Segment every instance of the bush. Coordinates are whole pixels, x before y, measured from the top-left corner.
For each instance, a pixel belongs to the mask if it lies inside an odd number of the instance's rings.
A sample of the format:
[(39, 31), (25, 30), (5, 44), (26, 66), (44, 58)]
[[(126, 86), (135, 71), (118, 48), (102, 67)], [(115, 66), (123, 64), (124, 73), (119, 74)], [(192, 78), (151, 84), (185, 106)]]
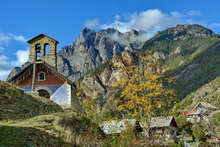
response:
[(53, 123), (55, 130), (57, 130), (59, 133), (59, 137), (63, 138), (67, 143), (70, 143), (79, 146), (89, 145), (90, 146), (99, 146), (98, 141), (104, 137), (104, 135), (97, 125), (90, 120), (84, 117), (77, 117), (70, 113), (71, 114), (64, 114), (60, 116), (56, 117)]
[(177, 132), (182, 132), (183, 135), (187, 135), (191, 136), (192, 134), (192, 129), (191, 131), (192, 124), (189, 122), (188, 122), (186, 117), (184, 116), (178, 116), (180, 117), (176, 117), (176, 121), (178, 126), (179, 131)]
[(193, 136), (199, 141), (205, 142), (206, 140), (205, 132), (204, 128), (205, 127), (200, 124), (196, 124), (192, 127), (193, 135)]

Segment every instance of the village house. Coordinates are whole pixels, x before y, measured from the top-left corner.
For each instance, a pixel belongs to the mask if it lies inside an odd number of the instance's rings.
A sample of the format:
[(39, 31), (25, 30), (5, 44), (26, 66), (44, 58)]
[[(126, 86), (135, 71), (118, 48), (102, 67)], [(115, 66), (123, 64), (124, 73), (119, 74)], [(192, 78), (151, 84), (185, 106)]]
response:
[(176, 140), (177, 132), (177, 124), (174, 117), (173, 116), (170, 116), (166, 117), (155, 117), (151, 118), (150, 123), (149, 137), (150, 136), (158, 136), (160, 140), (161, 138), (162, 140), (162, 138), (167, 141), (170, 140)]
[(113, 134), (117, 134), (122, 133), (122, 132), (127, 130), (130, 126), (133, 130), (135, 126), (136, 123), (137, 125), (137, 121), (134, 119), (125, 119), (121, 120), (114, 120), (101, 122), (103, 123), (99, 125), (99, 126), (103, 132), (107, 135)]
[(127, 130), (130, 126), (134, 132), (142, 133), (144, 136), (149, 137), (154, 136), (158, 136), (158, 138), (156, 139), (162, 140), (160, 139), (171, 140), (175, 140), (177, 135), (177, 124), (174, 117), (170, 116), (168, 117), (152, 117), (150, 123), (150, 129), (147, 129), (148, 126), (146, 122), (138, 122), (137, 120), (133, 119), (114, 120), (109, 121), (105, 121), (99, 126), (103, 132), (107, 135), (113, 134), (117, 134), (122, 133), (122, 132)]
[(181, 112), (181, 114), (187, 116), (187, 121), (191, 122), (192, 123), (197, 123), (203, 120), (207, 121), (208, 122), (209, 122), (208, 118), (207, 118), (210, 114), (216, 110), (218, 109), (214, 106), (208, 103), (204, 102), (199, 102), (199, 103), (195, 105), (191, 111)]
[(29, 45), (29, 61), (23, 66), (21, 71), (16, 74), (9, 79), (8, 78), (8, 82), (14, 84), (19, 88), (24, 90), (24, 92), (34, 94), (51, 99), (51, 100), (60, 105), (67, 107), (71, 105), (73, 96), (74, 87), (74, 83), (57, 70), (57, 47), (58, 41), (44, 34), (41, 34), (28, 41)]

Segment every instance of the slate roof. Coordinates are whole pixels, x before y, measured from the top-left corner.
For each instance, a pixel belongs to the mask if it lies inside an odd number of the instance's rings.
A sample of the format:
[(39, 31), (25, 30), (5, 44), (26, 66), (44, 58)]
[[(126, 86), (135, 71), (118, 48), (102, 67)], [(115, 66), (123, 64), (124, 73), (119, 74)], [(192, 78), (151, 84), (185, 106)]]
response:
[[(196, 104), (191, 111), (189, 111), (181, 112), (182, 115), (192, 115), (203, 114), (207, 112), (207, 109), (218, 109), (218, 108), (208, 103), (204, 102), (200, 102)], [(207, 108), (205, 109), (202, 108)]]
[(128, 127), (129, 126), (134, 127), (134, 126), (136, 122), (136, 120), (134, 119), (124, 119), (122, 120), (117, 120), (105, 121), (101, 124), (99, 126), (104, 133), (108, 135), (108, 134), (112, 134), (121, 133), (121, 132), (126, 130)]
[(198, 106), (200, 106), (211, 109), (216, 109), (218, 108), (208, 103), (204, 102), (200, 102), (196, 105), (195, 105), (193, 109), (195, 110)]
[[(101, 124), (99, 126), (104, 133), (108, 135), (111, 134), (120, 133), (125, 130), (128, 129), (128, 126), (133, 127), (135, 127), (137, 120), (135, 119), (125, 119), (121, 120), (117, 120), (105, 121)], [(150, 128), (158, 128), (167, 127), (171, 126), (172, 121), (175, 120), (173, 116), (170, 116), (166, 117), (152, 117), (150, 123)], [(145, 122), (138, 122), (138, 123), (141, 128), (145, 128), (143, 127), (147, 125), (146, 124)]]
[(150, 128), (156, 128), (167, 127), (171, 126), (171, 123), (174, 118), (173, 116), (170, 116), (166, 117), (152, 117), (150, 123)]

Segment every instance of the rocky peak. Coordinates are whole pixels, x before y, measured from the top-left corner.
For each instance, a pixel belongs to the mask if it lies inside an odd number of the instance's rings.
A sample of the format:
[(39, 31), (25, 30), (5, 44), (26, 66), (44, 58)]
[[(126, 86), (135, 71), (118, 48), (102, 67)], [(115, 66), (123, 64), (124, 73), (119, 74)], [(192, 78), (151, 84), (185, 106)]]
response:
[(9, 74), (7, 78), (7, 80), (11, 79), (13, 77), (23, 69), (20, 67), (15, 67)]
[(193, 24), (195, 25), (178, 25), (175, 27), (169, 28), (164, 31), (158, 33), (154, 38), (163, 37), (163, 36), (169, 38), (167, 39), (176, 40), (183, 39), (187, 37), (198, 37), (202, 38), (207, 37), (219, 37), (213, 31), (202, 26), (197, 24)]
[(84, 28), (81, 32), (80, 34), (80, 38), (83, 37), (81, 38), (86, 38), (89, 34), (93, 32), (92, 30), (88, 28)]
[[(82, 75), (91, 70), (98, 67), (99, 65), (103, 64), (117, 54), (125, 50), (133, 51), (137, 49), (140, 49), (142, 44), (136, 42), (140, 39), (138, 38), (140, 34), (137, 30), (132, 30), (126, 33), (122, 33), (118, 31), (119, 30), (113, 28), (109, 28), (98, 31), (94, 31), (87, 28), (84, 28), (81, 32), (78, 38), (74, 41), (72, 45), (64, 47), (60, 52), (58, 58), (58, 66), (62, 72), (67, 73), (69, 73), (65, 75), (70, 76), (74, 76), (77, 74)], [(68, 60), (69, 62), (68, 66), (64, 67), (64, 63), (67, 63)], [(70, 70), (71, 68), (71, 72), (64, 71), (66, 70)]]
[(100, 31), (102, 32), (106, 32), (108, 34), (113, 34), (118, 33), (116, 34), (121, 34), (117, 29), (113, 28), (108, 28)]

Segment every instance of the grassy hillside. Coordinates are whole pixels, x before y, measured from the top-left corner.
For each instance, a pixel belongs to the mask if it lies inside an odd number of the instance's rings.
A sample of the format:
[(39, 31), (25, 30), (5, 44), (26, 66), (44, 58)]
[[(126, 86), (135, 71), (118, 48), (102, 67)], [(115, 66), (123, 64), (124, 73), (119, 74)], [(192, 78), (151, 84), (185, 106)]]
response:
[(176, 109), (184, 109), (188, 110), (192, 108), (194, 106), (199, 102), (207, 102), (215, 106), (220, 109), (220, 76), (217, 77), (217, 78), (211, 81), (207, 84), (204, 85), (195, 91), (194, 91), (185, 97), (180, 103), (176, 104)]
[(39, 115), (50, 114), (56, 112), (61, 112), (63, 109), (49, 100), (44, 98), (36, 97), (30, 95), (24, 94), (24, 92), (9, 84), (5, 82), (1, 81), (0, 82), (0, 121), (5, 121), (28, 118)]
[(143, 49), (140, 54), (148, 50), (162, 54), (164, 57), (164, 65), (168, 66), (170, 70), (168, 74), (172, 75), (177, 78), (176, 82), (174, 86), (177, 92), (179, 99), (182, 99), (192, 92), (199, 88), (203, 85), (211, 81), (220, 75), (220, 49), (219, 51), (220, 45), (220, 40), (219, 36), (210, 30), (199, 25), (179, 25), (179, 26), (165, 30), (159, 33), (154, 37), (145, 43)]
[(5, 82), (0, 81), (0, 147), (9, 147), (13, 146), (17, 147), (24, 146), (49, 146), (53, 145), (58, 146), (63, 146), (67, 145), (58, 137), (52, 135), (47, 131), (51, 130), (51, 123), (53, 119), (58, 113), (62, 113), (64, 111), (59, 106), (53, 103), (49, 100), (44, 98), (38, 97), (34, 97), (30, 95), (24, 94), (22, 90), (20, 90), (13, 86)]
[(81, 115), (76, 113), (71, 110), (64, 110), (60, 107), (49, 100), (45, 98), (41, 97), (37, 97), (25, 94), (23, 91), (18, 89), (12, 85), (6, 82), (0, 81), (0, 143), (0, 147), (28, 147), (32, 146), (53, 147), (64, 147), (81, 146), (90, 144), (90, 146), (96, 146), (97, 143), (102, 134), (98, 129), (97, 125)]
[[(190, 94), (204, 85), (210, 82), (216, 78), (220, 75), (220, 36), (216, 34), (210, 30), (199, 25), (179, 25), (173, 28), (169, 28), (159, 33), (145, 43), (142, 50), (136, 53), (134, 57), (124, 56), (123, 55), (123, 59), (116, 57), (121, 57), (120, 54), (112, 59), (108, 64), (104, 64), (89, 74), (87, 79), (88, 80), (84, 79), (84, 83), (89, 84), (87, 83), (92, 83), (90, 87), (96, 88), (97, 92), (95, 93), (93, 89), (82, 96), (87, 98), (91, 96), (92, 94), (98, 98), (99, 97), (108, 98), (114, 94), (114, 89), (110, 89), (113, 79), (120, 76), (116, 74), (118, 69), (112, 65), (121, 65), (125, 63), (124, 60), (132, 60), (133, 57), (138, 60), (138, 56), (143, 55), (147, 51), (153, 51), (156, 58), (162, 58), (163, 65), (165, 65), (169, 70), (167, 74), (176, 78), (175, 84), (173, 86), (177, 92), (178, 100), (180, 101)], [(80, 88), (85, 92), (87, 88)], [(95, 80), (98, 76), (99, 81)], [(83, 80), (79, 81), (82, 82)]]

